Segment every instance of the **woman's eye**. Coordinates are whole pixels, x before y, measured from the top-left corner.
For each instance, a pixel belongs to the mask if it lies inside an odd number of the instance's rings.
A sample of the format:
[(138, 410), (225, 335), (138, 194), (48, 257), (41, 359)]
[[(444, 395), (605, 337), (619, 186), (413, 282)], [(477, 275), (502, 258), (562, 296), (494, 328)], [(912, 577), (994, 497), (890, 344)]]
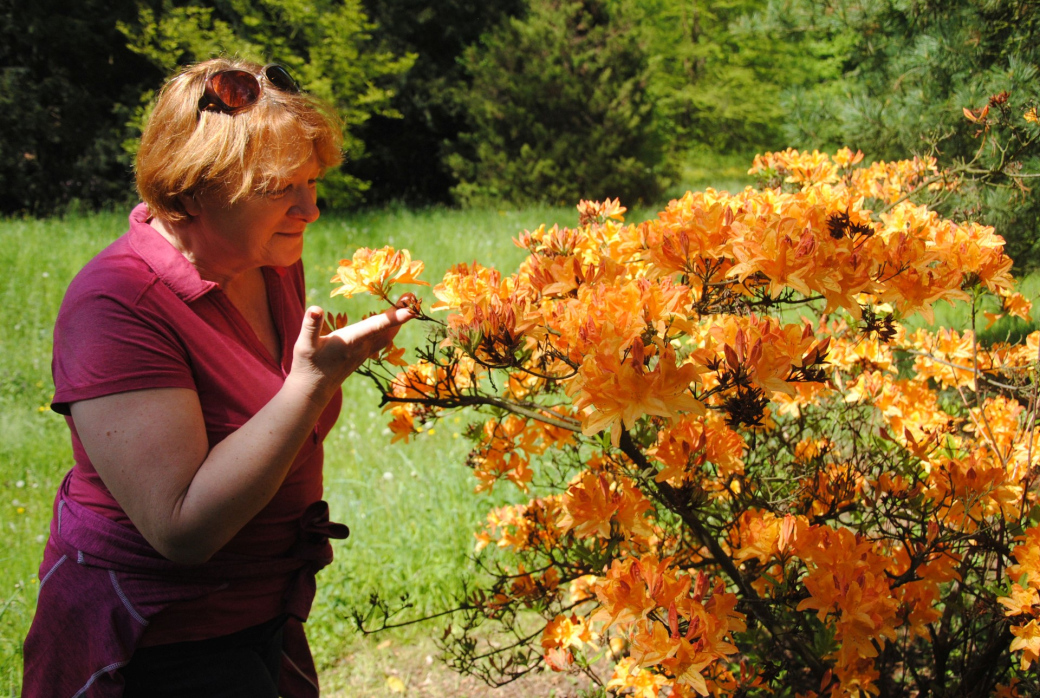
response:
[(288, 192), (290, 188), (289, 186), (285, 186), (274, 189), (269, 189), (266, 193), (267, 198), (277, 198), (283, 196)]

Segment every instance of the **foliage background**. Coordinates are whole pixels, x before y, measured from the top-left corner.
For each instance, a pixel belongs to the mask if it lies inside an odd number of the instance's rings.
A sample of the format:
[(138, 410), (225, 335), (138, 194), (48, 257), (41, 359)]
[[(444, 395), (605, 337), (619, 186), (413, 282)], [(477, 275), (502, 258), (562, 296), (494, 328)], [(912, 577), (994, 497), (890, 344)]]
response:
[[(422, 2), (418, 0), (82, 0), (0, 1), (0, 214), (40, 214), (121, 206), (132, 200), (131, 153), (148, 101), (174, 67), (222, 52), (283, 63), (296, 73), (305, 87), (335, 102), (347, 123), (347, 163), (322, 188), (326, 208), (351, 209), (397, 201), (408, 205), (543, 202), (621, 195), (627, 204), (658, 204), (708, 180), (743, 186), (750, 154), (786, 148), (861, 149), (869, 160), (933, 154), (947, 167), (971, 160), (979, 144), (961, 108), (980, 108), (1005, 89), (1015, 110), (1038, 96), (1038, 0), (966, 0), (898, 2), (863, 0), (514, 0)], [(1040, 195), (1028, 180), (989, 176), (952, 199), (942, 212), (955, 218), (979, 218), (1000, 227), (1019, 266), (1035, 263)], [(983, 152), (975, 164), (986, 170), (1009, 156), (1027, 172), (1037, 164), (1036, 144), (1018, 153)]]

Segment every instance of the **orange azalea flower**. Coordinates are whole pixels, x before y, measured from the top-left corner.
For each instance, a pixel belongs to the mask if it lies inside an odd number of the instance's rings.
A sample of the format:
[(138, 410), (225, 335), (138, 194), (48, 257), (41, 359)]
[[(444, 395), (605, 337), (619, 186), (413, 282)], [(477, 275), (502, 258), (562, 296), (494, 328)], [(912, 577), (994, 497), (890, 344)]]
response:
[(603, 223), (608, 219), (623, 220), (623, 214), (627, 211), (626, 207), (620, 205), (620, 201), (616, 198), (612, 200), (608, 198), (602, 202), (598, 202), (581, 200), (577, 206), (582, 221), (582, 225), (587, 225), (594, 222)]
[(494, 269), (485, 267), (475, 262), (471, 266), (464, 263), (455, 265), (445, 273), (443, 280), (432, 290), (439, 301), (432, 306), (431, 310), (450, 309), (460, 308), (464, 303), (472, 303), (489, 294), (505, 297), (511, 294), (513, 284), (510, 279), (503, 279), (501, 273)]
[(550, 548), (557, 544), (563, 533), (556, 525), (560, 509), (560, 496), (554, 495), (531, 500), (527, 504), (509, 505), (493, 509), (487, 514), (487, 523), (484, 530), (476, 535), (478, 541), (476, 548), (477, 553), (492, 542), (502, 549), (511, 548), (518, 552), (526, 550), (535, 545)]
[(789, 148), (785, 151), (776, 153), (766, 153), (755, 157), (752, 167), (747, 174), (754, 175), (771, 168), (783, 176), (787, 182), (809, 184), (832, 182), (836, 180), (835, 168), (828, 155), (815, 150), (810, 153)]
[(409, 365), (403, 358), (405, 351), (405, 347), (398, 347), (392, 342), (375, 356), (376, 359), (394, 366), (403, 367)]
[(920, 457), (927, 458), (956, 422), (953, 417), (940, 409), (937, 395), (924, 380), (899, 380), (879, 371), (864, 371), (845, 390), (845, 400), (850, 403), (869, 402), (880, 412), (889, 425), (891, 433), (888, 437), (906, 447)]
[(842, 168), (846, 168), (854, 166), (863, 160), (864, 154), (858, 149), (854, 155), (848, 147), (843, 147), (837, 151), (833, 157), (835, 164)]
[(915, 356), (914, 367), (916, 374), (924, 379), (933, 379), (946, 387), (964, 386), (974, 391), (976, 366), (973, 359), (976, 355), (974, 333), (967, 329), (963, 334), (946, 328), (940, 328), (937, 333), (933, 334), (921, 328), (907, 338), (907, 344), (923, 354)]
[(574, 364), (580, 364), (589, 354), (614, 355), (621, 361), (637, 339), (643, 340), (646, 333), (651, 329), (660, 338), (669, 328), (684, 324), (685, 310), (690, 304), (689, 289), (666, 278), (652, 281), (645, 278), (620, 280), (612, 284), (600, 283), (580, 286), (575, 297), (552, 302), (543, 299), (540, 313), (546, 329), (553, 334), (555, 347)]
[(1028, 670), (1032, 663), (1040, 658), (1040, 625), (1036, 620), (1032, 620), (1024, 626), (1012, 626), (1011, 631), (1016, 639), (1012, 641), (1009, 649), (1013, 652), (1022, 650), (1020, 669), (1024, 671)]
[(564, 512), (559, 522), (560, 529), (565, 532), (573, 529), (578, 538), (592, 537), (609, 538), (611, 533), (610, 523), (617, 511), (620, 497), (616, 496), (606, 478), (591, 471), (585, 471), (578, 482), (569, 487), (563, 499)]
[(348, 298), (357, 293), (369, 293), (377, 297), (388, 300), (389, 290), (394, 284), (407, 284), (430, 285), (417, 279), (424, 267), (422, 261), (412, 261), (410, 252), (405, 249), (398, 251), (389, 246), (376, 250), (365, 248), (358, 249), (350, 260), (340, 259), (338, 272), (332, 277), (331, 282), (343, 284), (331, 292), (330, 296), (342, 295)]
[(764, 565), (778, 555), (789, 555), (794, 544), (806, 537), (808, 528), (807, 519), (803, 516), (786, 515), (781, 518), (771, 512), (751, 509), (745, 512), (740, 518), (736, 531), (738, 548), (733, 557), (738, 561), (744, 561), (754, 558)]
[(570, 649), (566, 648), (553, 648), (546, 651), (544, 655), (544, 659), (546, 663), (553, 671), (560, 672), (568, 671), (573, 667), (574, 661), (573, 655)]
[(616, 484), (617, 490), (620, 494), (620, 500), (616, 516), (619, 529), (628, 539), (635, 536), (648, 537), (653, 535), (654, 531), (651, 525), (652, 518), (646, 516), (653, 513), (653, 505), (633, 483), (626, 478), (619, 478)]
[(838, 669), (861, 665), (863, 660), (877, 657), (874, 643), (883, 644), (885, 639), (895, 640), (895, 627), (900, 623), (897, 615), (898, 603), (892, 593), (886, 571), (888, 559), (875, 551), (869, 541), (862, 540), (846, 528), (833, 529), (826, 526), (815, 526), (798, 538), (797, 553), (806, 563), (807, 573), (802, 582), (810, 596), (799, 603), (797, 610), (815, 609), (821, 621), (828, 620), (834, 629), (838, 648), (835, 654)]
[(835, 369), (848, 372), (855, 367), (862, 367), (869, 370), (896, 371), (892, 349), (892, 345), (899, 346), (904, 344), (905, 331), (900, 324), (892, 322), (896, 334), (891, 344), (883, 341), (877, 334), (865, 335), (850, 328), (843, 320), (828, 324), (823, 322), (816, 332), (828, 335), (830, 339), (827, 355), (827, 364)]
[(584, 645), (592, 643), (594, 638), (591, 630), (584, 619), (580, 619), (574, 614), (567, 616), (560, 614), (552, 619), (543, 630), (541, 642), (543, 649), (562, 648), (582, 649)]
[(666, 658), (662, 663), (676, 678), (677, 682), (690, 686), (699, 696), (708, 696), (710, 692), (703, 671), (717, 660), (717, 656), (711, 653), (701, 651), (701, 642), (693, 643), (680, 639), (674, 656)]
[(862, 494), (865, 484), (864, 478), (851, 463), (835, 463), (831, 462), (816, 470), (812, 476), (801, 480), (803, 503), (810, 515), (821, 516), (830, 512), (835, 512), (853, 504)]
[(654, 368), (648, 371), (634, 355), (623, 363), (614, 355), (594, 355), (581, 365), (579, 378), (567, 386), (575, 407), (583, 412), (582, 432), (588, 437), (610, 427), (612, 443), (617, 446), (622, 428), (630, 429), (640, 417), (649, 414), (677, 419), (684, 411), (702, 415), (705, 409), (689, 392), (690, 385), (698, 378), (698, 367), (690, 363), (678, 365), (674, 349), (670, 345), (664, 349)]
[(1021, 694), (1018, 689), (1019, 679), (1013, 678), (1006, 684), (998, 684), (995, 688), (993, 695), (994, 698), (1022, 698)]
[(416, 410), (414, 405), (406, 403), (396, 403), (387, 406), (387, 410), (391, 413), (392, 419), (388, 426), (393, 434), (392, 443), (402, 440), (407, 444), (411, 436), (416, 433), (415, 428), (414, 419)]
[(1031, 316), (1032, 302), (1025, 298), (1021, 293), (1015, 292), (1011, 292), (1004, 295), (1002, 293), (1002, 307), (1003, 311), (1014, 317), (1018, 317), (1027, 321), (1031, 321)]
[(530, 573), (526, 573), (524, 565), (520, 563), (517, 570), (517, 576), (515, 576), (509, 589), (512, 598), (522, 600), (526, 605), (530, 605), (540, 598), (544, 598), (546, 594), (554, 591), (559, 586), (559, 573), (552, 567), (538, 577)]
[(577, 604), (581, 602), (595, 599), (595, 595), (593, 586), (597, 578), (595, 575), (583, 575), (571, 581), (569, 596), (569, 604)]
[(562, 500), (564, 511), (558, 523), (563, 532), (573, 530), (578, 538), (598, 537), (611, 538), (611, 524), (616, 523), (620, 531), (627, 537), (652, 535), (653, 531), (644, 515), (652, 509), (651, 503), (626, 478), (610, 483), (604, 475), (585, 470), (579, 480), (568, 489)]
[(595, 582), (594, 589), (601, 607), (592, 615), (592, 620), (607, 621), (604, 631), (612, 625), (620, 623), (630, 623), (644, 617), (658, 605), (648, 593), (646, 585), (633, 569), (637, 561), (631, 558), (623, 560), (613, 560), (607, 574)]
[(782, 324), (774, 318), (751, 315), (744, 317), (729, 316), (711, 324), (709, 331), (712, 338), (721, 345), (720, 357), (725, 358), (730, 370), (745, 368), (755, 383), (765, 390), (793, 395), (795, 389), (787, 381), (792, 369), (813, 363), (816, 358), (827, 353), (826, 343), (817, 343), (813, 327), (809, 324)]
[(706, 462), (714, 464), (717, 474), (717, 480), (724, 482), (732, 476), (743, 472), (743, 455), (746, 445), (743, 437), (726, 425), (724, 417), (715, 411), (710, 411), (702, 417), (686, 416), (658, 432), (658, 442), (648, 454), (666, 466), (654, 477), (657, 482), (668, 481), (677, 486), (692, 478), (697, 467)]
[(1023, 541), (1013, 549), (1012, 553), (1017, 563), (1008, 567), (1008, 574), (1010, 578), (1023, 585), (1028, 584), (1031, 588), (1040, 590), (1040, 524), (1026, 529), (1025, 534), (1017, 539)]
[(689, 192), (680, 199), (672, 201), (656, 220), (645, 222), (639, 230), (645, 252), (660, 274), (697, 274), (707, 271), (706, 263), (718, 263), (722, 265), (708, 277), (707, 281), (722, 280), (732, 263), (726, 263), (726, 258), (731, 257), (730, 240), (733, 234), (732, 226), (736, 217), (734, 210), (738, 204), (737, 198), (710, 189), (705, 192)]
[(889, 204), (899, 200), (908, 191), (924, 179), (939, 174), (935, 157), (916, 157), (911, 160), (888, 162), (875, 162), (864, 168), (853, 171), (851, 189), (860, 196), (877, 199)]
[(667, 678), (661, 675), (639, 667), (635, 660), (630, 657), (625, 657), (615, 665), (612, 677), (605, 686), (608, 690), (615, 689), (620, 693), (626, 691), (631, 698), (658, 698), (663, 687), (667, 686), (669, 682)]
[(660, 664), (677, 652), (680, 646), (679, 640), (671, 636), (667, 627), (662, 623), (647, 618), (636, 623), (631, 638), (630, 652), (632, 657), (640, 666), (645, 667)]
[(495, 449), (491, 449), (473, 454), (471, 460), (478, 483), (474, 491), (478, 493), (486, 491), (491, 493), (496, 482), (503, 479), (507, 479), (512, 482), (520, 489), (525, 492), (532, 477), (529, 460), (521, 454), (514, 452), (504, 453)]
[[(953, 556), (941, 553), (930, 556), (929, 561), (918, 567), (917, 572), (919, 580), (906, 583), (894, 589), (893, 594), (907, 614), (904, 628), (912, 634), (926, 639), (929, 635), (929, 625), (939, 620), (942, 616), (939, 606), (943, 587), (953, 580), (961, 578), (957, 572), (958, 560)], [(891, 573), (897, 575), (903, 574), (909, 569), (910, 559), (904, 547), (900, 546), (893, 551), (893, 563), (890, 568)]]
[(1017, 584), (1012, 584), (1010, 596), (998, 598), (998, 602), (1006, 607), (1005, 616), (1010, 617), (1021, 615), (1033, 615), (1034, 606), (1040, 604), (1040, 595), (1038, 595), (1037, 590), (1031, 587), (1023, 587)]

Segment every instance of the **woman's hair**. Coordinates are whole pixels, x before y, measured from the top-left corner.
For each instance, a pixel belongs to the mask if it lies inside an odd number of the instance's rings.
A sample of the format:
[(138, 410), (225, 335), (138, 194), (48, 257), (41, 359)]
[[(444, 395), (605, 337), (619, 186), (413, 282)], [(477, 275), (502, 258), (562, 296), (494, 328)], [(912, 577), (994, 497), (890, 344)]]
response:
[(328, 104), (306, 93), (280, 90), (261, 77), (261, 93), (256, 103), (233, 114), (199, 110), (199, 104), (208, 78), (215, 73), (226, 70), (241, 70), (260, 76), (264, 67), (247, 61), (218, 58), (187, 67), (168, 81), (161, 90), (143, 132), (135, 164), (137, 190), (153, 216), (172, 221), (184, 220), (186, 213), (178, 197), (208, 190), (223, 192), (230, 204), (254, 193), (261, 193), (289, 176), (315, 154), (323, 172), (341, 162), (342, 129), (340, 120)]

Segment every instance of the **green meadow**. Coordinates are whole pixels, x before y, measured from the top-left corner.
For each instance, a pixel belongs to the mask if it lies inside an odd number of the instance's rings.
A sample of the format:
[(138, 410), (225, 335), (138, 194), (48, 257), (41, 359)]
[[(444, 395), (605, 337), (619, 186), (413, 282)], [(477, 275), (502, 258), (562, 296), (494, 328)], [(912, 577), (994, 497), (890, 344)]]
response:
[[(351, 657), (360, 671), (378, 644), (418, 642), (436, 652), (427, 639), (436, 626), (421, 626), (372, 640), (360, 640), (350, 619), (351, 608), (364, 608), (373, 591), (392, 601), (407, 593), (415, 616), (449, 607), (465, 576), (473, 572), (473, 532), (481, 525), (489, 508), (524, 496), (506, 483), (490, 494), (473, 495), (474, 480), (464, 463), (468, 443), (461, 436), (469, 416), (452, 415), (407, 443), (392, 444), (374, 387), (360, 376), (352, 376), (344, 386), (344, 411), (326, 443), (326, 495), (334, 518), (350, 525), (351, 538), (335, 544), (337, 560), (319, 576), (319, 592), (308, 628), (317, 661), (331, 689), (352, 685), (342, 658)], [(64, 419), (47, 408), (53, 391), (50, 362), (53, 323), (66, 286), (80, 267), (126, 229), (126, 215), (112, 213), (41, 220), (11, 219), (0, 221), (0, 268), (4, 276), (0, 294), (0, 522), (4, 535), (0, 561), (0, 695), (17, 695), (20, 687), (21, 644), (34, 612), (38, 567), (49, 524), (54, 491), (71, 465), (71, 451)], [(511, 241), (518, 232), (546, 223), (577, 224), (574, 208), (509, 210), (387, 209), (350, 215), (326, 215), (309, 229), (305, 254), (309, 301), (356, 318), (378, 307), (366, 298), (329, 300), (330, 278), (338, 260), (360, 246), (407, 248), (427, 265), (423, 277), (433, 283), (454, 263), (475, 261), (511, 271), (524, 255)], [(963, 327), (968, 323), (965, 308), (938, 308), (936, 322)], [(988, 332), (992, 339), (1030, 329), (1004, 320)], [(413, 322), (402, 333), (398, 342), (412, 346), (421, 339), (424, 328)], [(1027, 296), (1036, 299), (1040, 284), (1034, 275), (1023, 286)], [(405, 661), (428, 661), (424, 654)], [(432, 302), (429, 288), (419, 292)]]

